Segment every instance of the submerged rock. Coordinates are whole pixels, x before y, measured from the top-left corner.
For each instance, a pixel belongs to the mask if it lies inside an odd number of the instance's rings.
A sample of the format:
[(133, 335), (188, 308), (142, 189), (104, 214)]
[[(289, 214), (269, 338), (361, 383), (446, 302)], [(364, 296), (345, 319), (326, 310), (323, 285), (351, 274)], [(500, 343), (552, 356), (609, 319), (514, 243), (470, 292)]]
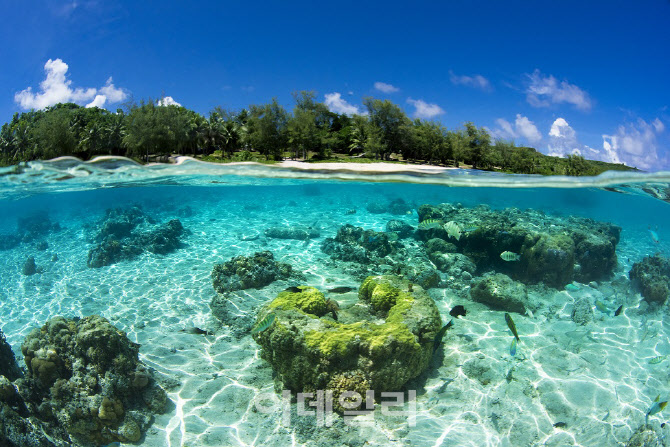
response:
[(418, 376), (428, 366), (433, 354), (433, 341), (441, 326), (441, 319), (435, 303), (420, 287), (394, 276), (371, 276), (364, 281), (359, 290), (359, 303), (339, 310), (337, 322), (333, 320), (326, 297), (314, 287), (301, 286), (298, 292), (284, 291), (258, 313), (257, 322), (261, 321), (271, 313), (275, 315), (274, 325), (253, 335), (262, 348), (261, 356), (272, 365), (282, 385), (296, 392), (328, 389), (333, 391), (335, 400), (345, 391), (364, 392), (369, 389), (376, 392), (397, 391), (409, 380)]
[(475, 283), (470, 291), (471, 297), (475, 301), (489, 305), (493, 308), (523, 314), (528, 306), (528, 298), (526, 288), (522, 283), (513, 280), (506, 275), (499, 273), (486, 275)]
[(126, 442), (137, 442), (151, 422), (153, 413), (163, 413), (167, 402), (167, 394), (155, 381), (151, 372), (138, 359), (139, 345), (131, 342), (124, 333), (113, 326), (104, 318), (94, 315), (80, 319), (52, 318), (40, 329), (34, 329), (26, 338), (21, 348), (27, 367), (26, 377), (18, 380), (23, 400), (36, 412), (35, 416), (52, 426), (63, 427), (74, 442), (86, 445), (105, 445), (115, 441)]
[(670, 260), (660, 255), (645, 257), (641, 262), (635, 263), (629, 273), (630, 279), (640, 288), (642, 296), (649, 302), (660, 303), (664, 303), (668, 297), (670, 290)]
[(23, 375), (21, 370), (16, 362), (15, 357), (10, 345), (6, 341), (4, 334), (0, 329), (0, 376), (4, 376), (10, 381), (17, 379)]
[(182, 246), (181, 238), (186, 232), (179, 219), (173, 219), (162, 225), (146, 228), (141, 232), (137, 227), (150, 221), (137, 206), (126, 210), (117, 208), (107, 211), (107, 215), (101, 226), (100, 230), (95, 238), (99, 243), (89, 250), (87, 264), (91, 268), (98, 268), (116, 263), (125, 260), (133, 259), (146, 251), (155, 254), (167, 254), (176, 250)]
[(320, 234), (319, 230), (312, 227), (302, 226), (298, 225), (289, 227), (285, 226), (267, 228), (264, 233), (268, 238), (287, 239), (306, 240), (314, 238), (318, 238)]
[(211, 275), (214, 289), (221, 294), (232, 291), (253, 288), (261, 288), (266, 286), (276, 280), (294, 278), (298, 280), (304, 280), (304, 276), (301, 272), (294, 271), (291, 265), (275, 261), (273, 255), (270, 251), (256, 252), (251, 256), (237, 256), (222, 264), (216, 264), (213, 268)]
[(387, 233), (396, 233), (400, 239), (403, 239), (411, 236), (414, 230), (412, 226), (402, 221), (393, 219), (387, 222), (385, 229)]
[(33, 256), (29, 256), (23, 265), (22, 270), (22, 274), (26, 276), (30, 276), (35, 274), (36, 272), (37, 274), (37, 268), (34, 257)]
[(574, 322), (580, 325), (585, 325), (594, 320), (595, 315), (593, 309), (593, 305), (590, 299), (586, 297), (582, 297), (575, 302), (571, 317)]
[[(608, 277), (617, 264), (616, 250), (621, 228), (615, 225), (578, 217), (557, 217), (546, 215), (542, 212), (530, 210), (523, 211), (513, 208), (502, 210), (492, 210), (487, 207), (466, 208), (452, 204), (423, 205), (418, 209), (419, 223), (431, 218), (443, 223), (454, 222), (461, 230), (460, 238), (450, 238), (443, 225), (419, 232), (419, 237), (426, 241), (426, 249), (429, 253), (446, 250), (436, 247), (435, 237), (452, 244), (459, 253), (466, 255), (476, 264), (479, 270), (495, 270), (527, 284), (544, 283), (557, 289), (574, 280), (586, 283)], [(518, 260), (506, 261), (499, 256), (505, 251), (520, 255)]]
[(335, 259), (346, 261), (362, 263), (368, 263), (372, 262), (376, 259), (385, 257), (393, 252), (394, 248), (389, 239), (388, 235), (383, 232), (378, 232), (361, 228), (347, 224), (339, 228), (335, 238), (327, 238), (322, 244), (321, 248), (324, 253), (328, 254)]

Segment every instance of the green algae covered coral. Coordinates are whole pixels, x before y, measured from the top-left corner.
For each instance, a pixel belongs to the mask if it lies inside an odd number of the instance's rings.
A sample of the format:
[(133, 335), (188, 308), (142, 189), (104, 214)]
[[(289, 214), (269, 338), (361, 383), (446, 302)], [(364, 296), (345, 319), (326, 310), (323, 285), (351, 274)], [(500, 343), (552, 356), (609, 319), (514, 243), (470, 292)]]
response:
[(252, 335), (262, 348), (262, 357), (272, 365), (282, 385), (296, 392), (329, 389), (343, 393), (342, 384), (349, 384), (353, 390), (360, 393), (362, 388), (368, 387), (376, 392), (399, 390), (407, 381), (419, 375), (428, 367), (433, 351), (433, 340), (441, 325), (440, 315), (434, 302), (420, 287), (393, 276), (370, 276), (364, 281), (359, 290), (359, 302), (348, 308), (341, 309), (338, 322), (326, 317), (316, 318), (327, 314), (325, 296), (312, 287), (300, 287), (298, 292), (283, 291), (258, 314), (259, 321), (271, 312), (276, 314), (276, 323), (265, 331)]

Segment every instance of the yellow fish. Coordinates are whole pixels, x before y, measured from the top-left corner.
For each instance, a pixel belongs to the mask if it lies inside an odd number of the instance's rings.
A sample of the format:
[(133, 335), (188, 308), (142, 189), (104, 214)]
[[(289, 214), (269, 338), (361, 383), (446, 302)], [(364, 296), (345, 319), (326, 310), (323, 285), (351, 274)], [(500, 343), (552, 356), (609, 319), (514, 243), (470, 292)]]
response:
[(418, 228), (421, 230), (436, 229), (441, 227), (441, 221), (437, 219), (427, 219), (419, 223)]
[(270, 313), (257, 324), (251, 331), (252, 334), (258, 333), (263, 331), (267, 329), (272, 325), (275, 320), (275, 315), (274, 313)]
[(454, 221), (450, 221), (444, 225), (444, 229), (447, 233), (449, 237), (452, 237), (456, 239), (456, 240), (460, 240), (461, 232), (460, 228), (457, 223), (454, 222)]

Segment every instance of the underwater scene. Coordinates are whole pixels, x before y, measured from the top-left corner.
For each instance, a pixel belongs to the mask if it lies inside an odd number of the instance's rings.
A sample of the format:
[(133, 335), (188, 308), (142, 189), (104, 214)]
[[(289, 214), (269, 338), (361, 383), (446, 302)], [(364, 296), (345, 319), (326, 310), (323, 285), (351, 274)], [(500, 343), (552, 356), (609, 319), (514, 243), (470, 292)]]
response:
[(107, 158), (86, 162), (66, 158), (0, 169), (0, 445), (19, 446), (413, 446), (667, 446), (670, 428), (665, 408), (670, 397), (670, 332), (667, 300), (670, 290), (670, 175), (609, 172), (593, 179), (492, 174), (461, 169), (423, 170), (400, 165), (377, 171), (376, 165), (331, 169), (319, 164), (298, 168), (246, 164), (214, 165), (183, 158), (175, 165), (139, 165), (127, 159)]

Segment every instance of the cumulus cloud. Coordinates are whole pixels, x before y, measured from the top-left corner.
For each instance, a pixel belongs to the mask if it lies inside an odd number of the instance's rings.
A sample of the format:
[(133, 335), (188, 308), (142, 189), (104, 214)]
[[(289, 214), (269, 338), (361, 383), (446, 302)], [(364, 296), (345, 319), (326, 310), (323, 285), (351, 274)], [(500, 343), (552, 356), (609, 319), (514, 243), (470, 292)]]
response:
[(163, 97), (157, 101), (157, 105), (160, 106), (168, 106), (172, 105), (176, 106), (181, 107), (181, 104), (177, 102), (170, 96), (165, 96)]
[(451, 82), (456, 85), (463, 85), (471, 87), (480, 89), (486, 91), (492, 90), (492, 86), (488, 79), (480, 75), (469, 76), (465, 75), (458, 75), (454, 74), (454, 72), (450, 70), (449, 73)]
[(330, 111), (341, 114), (352, 115), (359, 115), (363, 114), (359, 109), (359, 107), (348, 103), (346, 100), (341, 97), (341, 93), (337, 92), (334, 92), (329, 94), (325, 94), (325, 104)]
[(409, 97), (407, 100), (408, 103), (413, 105), (416, 109), (413, 117), (427, 119), (433, 118), (446, 112), (436, 104), (429, 104), (422, 100), (415, 100)]
[(549, 134), (548, 155), (562, 157), (573, 154), (580, 155), (582, 154), (582, 146), (578, 143), (576, 132), (568, 123), (564, 118), (557, 118), (553, 123), (550, 129)]
[(665, 125), (657, 118), (650, 123), (642, 119), (638, 119), (635, 123), (628, 123), (619, 126), (614, 134), (610, 135), (602, 135), (603, 141), (604, 161), (616, 163), (622, 163), (645, 170), (650, 170), (662, 168), (658, 164), (662, 161), (658, 154), (659, 146), (657, 137), (665, 131)]
[(60, 59), (49, 59), (44, 66), (46, 77), (40, 84), (40, 92), (34, 93), (31, 86), (15, 94), (15, 102), (25, 109), (42, 109), (60, 103), (70, 102), (79, 103), (87, 102), (87, 107), (102, 107), (107, 101), (116, 102), (124, 100), (127, 96), (126, 92), (122, 89), (114, 87), (111, 76), (103, 88), (98, 89), (94, 88), (72, 88), (72, 81), (67, 78), (68, 65)]
[(542, 140), (542, 136), (538, 129), (533, 122), (526, 117), (517, 113), (514, 125), (504, 119), (500, 118), (496, 120), (496, 123), (500, 128), (490, 131), (494, 137), (509, 139), (523, 138), (531, 144), (537, 144)]
[(566, 81), (558, 81), (553, 75), (545, 76), (537, 69), (532, 74), (526, 75), (530, 81), (526, 91), (527, 100), (530, 104), (536, 107), (546, 107), (552, 104), (557, 104), (566, 103), (574, 105), (577, 109), (584, 110), (590, 110), (592, 106), (591, 100), (588, 94), (577, 86)]
[(376, 82), (375, 81), (374, 86), (375, 89), (385, 93), (391, 93), (398, 92), (400, 89), (390, 84), (389, 84), (382, 82)]

